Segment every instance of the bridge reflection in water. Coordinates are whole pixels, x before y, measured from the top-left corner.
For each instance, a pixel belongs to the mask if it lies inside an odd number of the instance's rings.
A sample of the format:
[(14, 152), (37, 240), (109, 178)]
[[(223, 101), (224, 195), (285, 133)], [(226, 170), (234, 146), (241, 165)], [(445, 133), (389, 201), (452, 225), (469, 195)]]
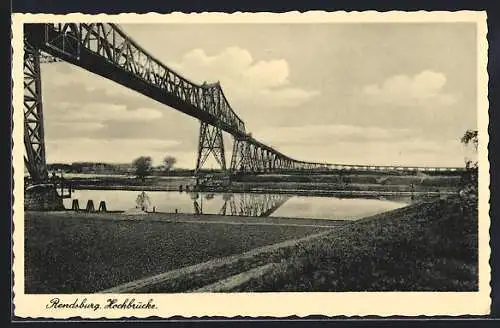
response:
[[(291, 197), (290, 195), (280, 194), (254, 194), (250, 193), (246, 194), (233, 194), (225, 193), (223, 196), (223, 204), (219, 211), (218, 215), (243, 216), (266, 217), (271, 215)], [(209, 201), (214, 198), (214, 194), (205, 194), (204, 197), (198, 193), (191, 193), (190, 196), (193, 201), (194, 213), (197, 214), (204, 214), (203, 209), (203, 201)]]

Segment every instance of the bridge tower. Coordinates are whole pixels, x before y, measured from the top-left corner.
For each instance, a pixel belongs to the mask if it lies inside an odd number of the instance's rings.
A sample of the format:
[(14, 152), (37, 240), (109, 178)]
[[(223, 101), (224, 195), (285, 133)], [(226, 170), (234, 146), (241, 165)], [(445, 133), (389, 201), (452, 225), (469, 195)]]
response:
[(252, 170), (251, 155), (250, 145), (245, 140), (234, 138), (233, 148), (230, 165), (230, 170), (231, 174), (235, 174), (237, 172), (244, 172)]
[(25, 189), (25, 209), (30, 210), (57, 210), (64, 209), (62, 198), (58, 193), (54, 184), (50, 184), (48, 180), (49, 179), (46, 161), (45, 146), (43, 112), (40, 61), (41, 63), (41, 54), (40, 49), (30, 44), (25, 37), (24, 44), (24, 98), (23, 102), (24, 114), (24, 138), (25, 152), (24, 161), (31, 178), (31, 185), (27, 185)]
[(199, 170), (202, 168), (210, 154), (212, 154), (223, 172), (226, 172), (226, 164), (224, 146), (222, 131), (220, 128), (211, 125), (205, 122), (201, 121), (200, 127), (198, 149), (198, 154), (196, 166), (195, 175), (199, 175)]
[(24, 141), (26, 153), (24, 160), (28, 171), (34, 183), (42, 183), (48, 180), (48, 175), (45, 152), (43, 113), (42, 97), (41, 90), (40, 50), (31, 45), (25, 40), (24, 45)]

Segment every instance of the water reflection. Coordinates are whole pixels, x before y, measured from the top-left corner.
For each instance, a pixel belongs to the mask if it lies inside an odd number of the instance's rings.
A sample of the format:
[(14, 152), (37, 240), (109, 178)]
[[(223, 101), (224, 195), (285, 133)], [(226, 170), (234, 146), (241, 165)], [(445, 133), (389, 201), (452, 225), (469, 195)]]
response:
[(140, 209), (143, 211), (148, 211), (150, 206), (151, 206), (151, 202), (149, 196), (143, 191), (137, 196), (136, 201), (136, 208)]
[(266, 217), (271, 215), (291, 197), (290, 195), (274, 194), (240, 194), (241, 197), (237, 197), (233, 194), (227, 194), (230, 196), (225, 201), (219, 213), (222, 215), (232, 215), (249, 216)]
[[(279, 194), (231, 194), (227, 193), (222, 195), (223, 204), (217, 214), (221, 215), (244, 216), (248, 216), (265, 217), (269, 216), (288, 200), (292, 196)], [(198, 193), (194, 192), (190, 193), (190, 197), (193, 201), (194, 214), (215, 214), (213, 213), (204, 213), (203, 206), (203, 200), (208, 201), (214, 199), (215, 195), (211, 193), (203, 197)]]
[(328, 219), (355, 219), (405, 206), (412, 201), (405, 199), (357, 198), (321, 197), (278, 194), (235, 193), (173, 192), (152, 191), (148, 192), (101, 190), (76, 190), (73, 194), (71, 199), (64, 199), (65, 208), (71, 208), (72, 199), (78, 199), (80, 204), (84, 204), (89, 200), (93, 200), (94, 204), (104, 200), (109, 211), (152, 211), (169, 213), (208, 214), (267, 217), (290, 217)]

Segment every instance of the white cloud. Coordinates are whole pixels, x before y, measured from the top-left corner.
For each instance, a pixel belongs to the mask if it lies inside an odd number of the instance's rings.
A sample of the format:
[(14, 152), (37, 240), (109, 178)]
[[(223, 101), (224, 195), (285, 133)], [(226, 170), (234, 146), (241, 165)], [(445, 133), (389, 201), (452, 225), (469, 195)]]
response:
[(463, 166), (464, 157), (468, 155), (458, 140), (436, 140), (428, 139), (409, 129), (397, 128), (388, 129), (375, 126), (334, 125), (308, 125), (304, 126), (272, 127), (255, 132), (254, 136), (293, 158), (308, 161), (314, 161), (326, 163), (378, 165), (404, 165), (411, 166), (415, 165), (428, 166)]
[(68, 127), (68, 124), (71, 124), (71, 130), (73, 131), (86, 132), (98, 130), (104, 128), (105, 126), (103, 123), (99, 122), (70, 122), (72, 123), (65, 121), (58, 121), (54, 122), (49, 122), (49, 124), (52, 128), (57, 129), (64, 129)]
[(350, 141), (392, 140), (408, 137), (412, 132), (408, 129), (388, 129), (372, 126), (366, 127), (362, 126), (344, 125), (306, 125), (302, 126), (270, 127), (256, 132), (254, 136), (265, 141), (266, 143), (280, 145), (296, 145), (300, 144), (315, 145), (313, 144), (321, 145), (334, 141), (345, 140)]
[(452, 140), (440, 142), (426, 139), (413, 138), (404, 140), (402, 139), (392, 141), (388, 140), (375, 140), (366, 142), (362, 141), (333, 140), (321, 144), (309, 145), (307, 148), (302, 145), (288, 145), (278, 146), (279, 150), (287, 154), (292, 157), (310, 161), (344, 164), (373, 165), (393, 165), (416, 166), (442, 166), (463, 167), (465, 154), (463, 148), (458, 140)]
[(377, 85), (376, 84), (368, 85), (363, 88), (363, 94), (383, 103), (399, 105), (400, 106), (417, 106), (430, 105), (436, 107), (448, 106), (454, 104), (457, 100), (455, 96), (450, 94), (444, 93), (443, 89), (446, 83), (446, 76), (441, 73), (428, 70), (419, 73), (414, 76), (400, 75), (393, 76), (389, 78), (382, 83)]
[(213, 56), (208, 55), (201, 49), (195, 49), (185, 54), (180, 62), (175, 62), (168, 65), (186, 77), (197, 83), (220, 81), (224, 90), (232, 105), (238, 108), (256, 106), (267, 107), (294, 107), (299, 106), (318, 95), (319, 91), (307, 90), (290, 86), (289, 75), (289, 66), (286, 60), (278, 59), (267, 61), (255, 61), (247, 50), (236, 47), (230, 47)]
[(246, 80), (250, 83), (254, 83), (263, 87), (276, 87), (283, 86), (289, 84), (288, 78), (289, 72), (288, 63), (284, 60), (272, 60), (267, 62), (263, 61), (260, 61), (249, 67), (243, 73)]
[(83, 122), (92, 122), (96, 124), (99, 122), (113, 121), (120, 122), (137, 122), (152, 121), (161, 118), (162, 114), (160, 110), (149, 108), (140, 108), (129, 110), (125, 105), (121, 105), (98, 102), (92, 102), (81, 104), (62, 102), (57, 104), (58, 110), (58, 116), (53, 118), (58, 121), (80, 123)]

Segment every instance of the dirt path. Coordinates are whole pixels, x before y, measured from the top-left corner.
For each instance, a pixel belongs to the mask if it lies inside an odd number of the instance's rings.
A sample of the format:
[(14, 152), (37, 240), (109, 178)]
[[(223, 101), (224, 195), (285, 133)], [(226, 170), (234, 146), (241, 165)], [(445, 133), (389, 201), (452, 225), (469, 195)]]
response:
[(323, 236), (331, 230), (326, 231), (321, 233), (311, 235), (298, 239), (288, 240), (283, 242), (254, 249), (241, 254), (215, 259), (202, 263), (166, 272), (153, 276), (140, 279), (98, 292), (99, 293), (132, 293), (145, 288), (162, 283), (168, 280), (177, 278), (195, 273), (213, 269), (227, 265), (233, 264), (241, 260), (250, 259), (258, 255), (275, 251), (281, 248), (293, 246), (298, 243), (308, 241)]
[(258, 276), (262, 275), (271, 270), (276, 268), (280, 264), (274, 263), (270, 263), (263, 266), (258, 267), (229, 277), (212, 284), (203, 287), (192, 291), (193, 292), (228, 292), (246, 282)]

